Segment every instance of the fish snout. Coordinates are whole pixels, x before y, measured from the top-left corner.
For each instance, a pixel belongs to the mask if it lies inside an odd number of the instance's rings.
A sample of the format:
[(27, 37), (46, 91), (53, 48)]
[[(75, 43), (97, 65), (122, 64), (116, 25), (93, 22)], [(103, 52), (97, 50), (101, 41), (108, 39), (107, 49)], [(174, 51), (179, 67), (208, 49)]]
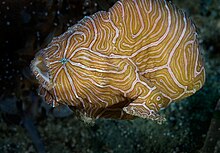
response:
[(47, 62), (45, 57), (44, 54), (41, 53), (41, 50), (35, 57), (32, 61), (30, 67), (31, 67), (31, 71), (32, 71), (36, 78), (39, 82), (39, 84), (40, 84), (47, 90), (51, 90), (52, 86), (52, 83), (50, 79), (49, 68), (47, 65)]

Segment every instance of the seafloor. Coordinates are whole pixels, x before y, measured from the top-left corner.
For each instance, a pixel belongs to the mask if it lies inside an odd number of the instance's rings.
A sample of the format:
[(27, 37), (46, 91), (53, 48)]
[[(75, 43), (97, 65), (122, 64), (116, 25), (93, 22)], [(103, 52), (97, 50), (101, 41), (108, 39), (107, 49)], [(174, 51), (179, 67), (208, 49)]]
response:
[(59, 153), (150, 153), (220, 153), (220, 74), (220, 0), (172, 0), (176, 5), (184, 10), (193, 20), (197, 26), (201, 48), (205, 59), (206, 75), (206, 82), (203, 88), (194, 95), (178, 103), (173, 103), (161, 113), (166, 115), (167, 120), (164, 124), (160, 125), (148, 120), (141, 119), (137, 119), (130, 121), (125, 121), (100, 119), (92, 126), (84, 123), (78, 119), (65, 107), (53, 109), (42, 101), (37, 94), (37, 84), (29, 69), (30, 62), (36, 52), (41, 48), (46, 46), (54, 36), (59, 35), (72, 25), (85, 16), (100, 10), (106, 10), (114, 4), (115, 0), (22, 0), (18, 1), (0, 0), (0, 49), (1, 53), (0, 62), (1, 67), (0, 80), (0, 153), (34, 153), (38, 152)]

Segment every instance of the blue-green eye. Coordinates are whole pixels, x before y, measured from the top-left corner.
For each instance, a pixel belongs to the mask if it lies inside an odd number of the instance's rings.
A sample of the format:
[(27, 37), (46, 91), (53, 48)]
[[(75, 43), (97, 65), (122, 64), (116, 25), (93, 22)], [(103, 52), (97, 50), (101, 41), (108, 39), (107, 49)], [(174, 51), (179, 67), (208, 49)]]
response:
[(64, 58), (63, 58), (59, 61), (63, 64), (66, 64), (68, 61), (68, 59)]

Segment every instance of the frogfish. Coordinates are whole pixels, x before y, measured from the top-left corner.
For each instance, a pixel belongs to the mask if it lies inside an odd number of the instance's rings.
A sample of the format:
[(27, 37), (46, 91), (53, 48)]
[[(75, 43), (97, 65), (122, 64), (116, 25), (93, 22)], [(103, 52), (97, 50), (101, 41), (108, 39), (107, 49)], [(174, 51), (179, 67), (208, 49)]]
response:
[(93, 119), (103, 118), (124, 119), (133, 119), (137, 117), (154, 120), (159, 122), (165, 120), (164, 116), (160, 115), (159, 111), (169, 106), (169, 104), (192, 95), (202, 87), (205, 81), (205, 71), (203, 59), (201, 54), (197, 36), (196, 27), (190, 18), (173, 4), (165, 0), (119, 0), (107, 11), (100, 11), (90, 16), (86, 16), (81, 20), (59, 36), (55, 37), (48, 45), (37, 53), (30, 66), (32, 71), (39, 83), (39, 93), (47, 103), (55, 107), (61, 104), (68, 105), (72, 109), (78, 111), (82, 116)]

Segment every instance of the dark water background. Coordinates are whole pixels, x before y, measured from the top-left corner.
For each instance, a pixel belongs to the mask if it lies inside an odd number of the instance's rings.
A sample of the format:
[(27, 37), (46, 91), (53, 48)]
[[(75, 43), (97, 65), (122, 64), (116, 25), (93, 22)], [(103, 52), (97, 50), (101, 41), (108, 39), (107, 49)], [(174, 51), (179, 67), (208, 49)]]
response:
[(42, 152), (55, 153), (59, 152), (66, 153), (142, 153), (220, 153), (220, 43), (220, 0), (172, 0), (176, 5), (184, 10), (189, 14), (196, 24), (198, 29), (200, 43), (205, 58), (206, 74), (206, 82), (203, 88), (194, 95), (178, 103), (174, 103), (161, 113), (166, 115), (168, 121), (161, 126), (151, 121), (140, 119), (129, 121), (107, 120), (101, 119), (96, 122), (94, 126), (90, 126), (77, 119), (64, 105), (60, 108), (53, 109), (41, 100), (37, 93), (37, 84), (29, 69), (29, 65), (35, 54), (39, 49), (45, 47), (53, 37), (61, 34), (70, 26), (74, 24), (86, 15), (90, 15), (99, 10), (106, 10), (112, 6), (116, 0), (0, 0), (0, 67), (1, 65), (0, 77), (0, 153), (31, 153)]

